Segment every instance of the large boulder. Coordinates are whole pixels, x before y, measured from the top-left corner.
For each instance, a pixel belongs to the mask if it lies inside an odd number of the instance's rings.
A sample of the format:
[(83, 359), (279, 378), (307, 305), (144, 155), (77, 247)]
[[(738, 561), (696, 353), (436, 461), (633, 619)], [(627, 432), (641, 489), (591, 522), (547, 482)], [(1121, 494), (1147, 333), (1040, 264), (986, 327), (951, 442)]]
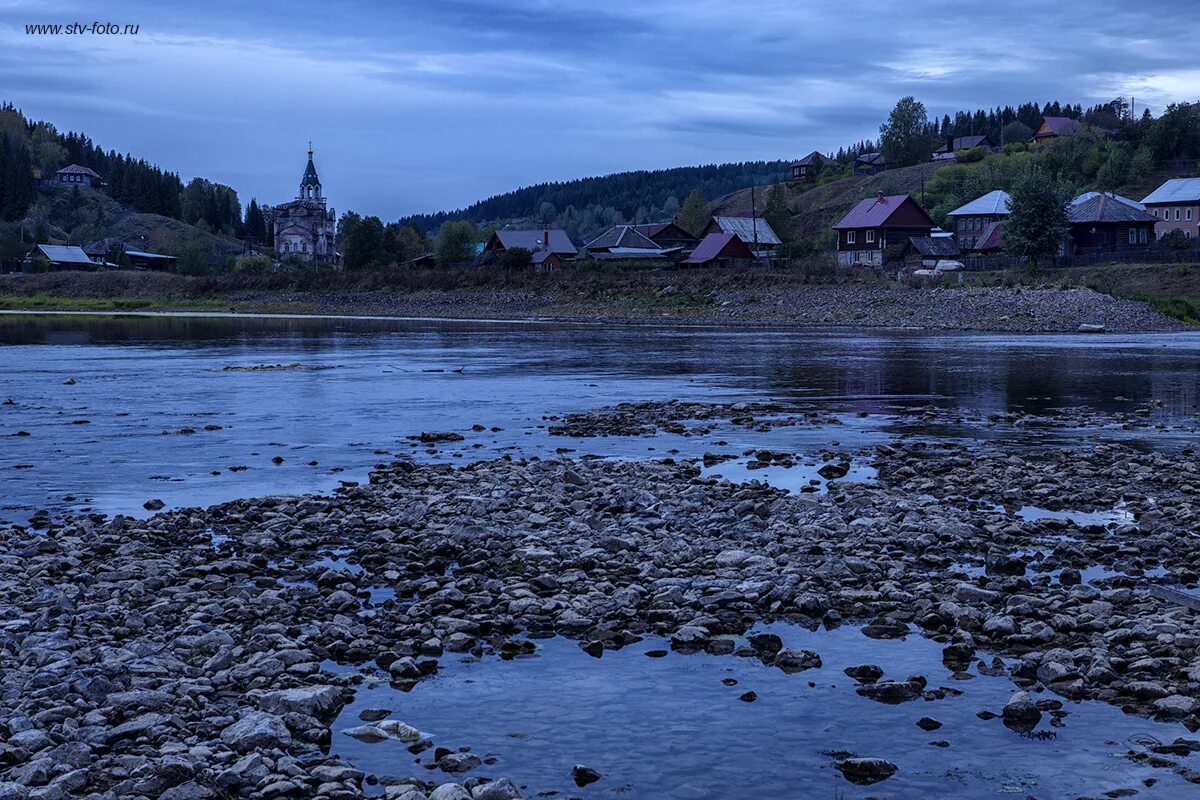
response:
[(342, 691), (336, 686), (306, 686), (258, 693), (252, 696), (260, 709), (273, 714), (299, 713), (320, 719), (330, 719), (336, 715), (344, 703)]
[(885, 780), (895, 774), (898, 768), (895, 764), (880, 758), (863, 758), (856, 757), (841, 759), (836, 765), (839, 770), (848, 781), (857, 785), (870, 785)]
[(261, 711), (255, 711), (247, 714), (239, 720), (223, 730), (220, 736), (221, 740), (233, 750), (243, 753), (261, 749), (284, 748), (290, 746), (292, 739), (290, 732), (281, 718), (273, 714)]

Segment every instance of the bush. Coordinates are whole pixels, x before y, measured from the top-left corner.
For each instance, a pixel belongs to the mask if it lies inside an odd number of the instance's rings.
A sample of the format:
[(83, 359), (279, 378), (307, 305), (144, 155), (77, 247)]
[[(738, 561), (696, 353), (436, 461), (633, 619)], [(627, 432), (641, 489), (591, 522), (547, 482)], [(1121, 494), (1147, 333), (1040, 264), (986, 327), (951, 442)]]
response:
[(976, 163), (982, 161), (991, 151), (987, 148), (981, 146), (955, 152), (955, 160), (959, 163)]
[(1029, 143), (1025, 142), (1013, 142), (1011, 143), (1006, 143), (1003, 147), (1003, 151), (1005, 155), (1013, 155), (1019, 153), (1028, 152), (1029, 148)]
[(272, 260), (265, 256), (251, 256), (247, 257), (238, 258), (234, 264), (233, 270), (240, 273), (257, 274), (261, 274), (271, 271), (272, 267)]

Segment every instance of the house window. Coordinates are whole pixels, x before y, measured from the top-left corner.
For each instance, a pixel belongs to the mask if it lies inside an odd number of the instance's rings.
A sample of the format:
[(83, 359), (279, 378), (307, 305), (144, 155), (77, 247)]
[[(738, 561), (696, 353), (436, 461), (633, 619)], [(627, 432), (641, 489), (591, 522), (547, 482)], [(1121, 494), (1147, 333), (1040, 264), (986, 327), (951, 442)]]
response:
[(875, 232), (872, 230), (867, 230), (865, 233), (865, 241), (868, 243), (873, 243), (875, 240)]
[(1138, 236), (1140, 244), (1146, 244), (1148, 241), (1148, 230), (1145, 228), (1140, 228)]
[(1175, 221), (1179, 221), (1181, 217), (1180, 216), (1180, 210), (1179, 208), (1175, 208), (1174, 213), (1174, 217)]
[(1189, 221), (1192, 219), (1192, 208), (1188, 207), (1185, 211), (1185, 219)]
[(856, 244), (856, 231), (847, 231), (847, 244)]

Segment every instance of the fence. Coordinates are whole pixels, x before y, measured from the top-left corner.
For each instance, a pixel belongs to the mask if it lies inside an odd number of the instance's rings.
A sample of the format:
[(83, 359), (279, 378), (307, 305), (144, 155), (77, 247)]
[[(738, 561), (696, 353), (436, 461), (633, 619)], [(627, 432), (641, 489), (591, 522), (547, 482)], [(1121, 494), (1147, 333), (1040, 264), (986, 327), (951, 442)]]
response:
[[(1085, 253), (1055, 257), (1052, 262), (1044, 260), (1039, 266), (1043, 268), (1064, 268), (1083, 267), (1109, 263), (1200, 263), (1200, 249), (1177, 250), (1153, 248), (1131, 251)], [(964, 257), (960, 259), (967, 271), (1000, 271), (1024, 267), (1029, 263), (1027, 258), (1008, 255), (994, 255), (978, 257)]]

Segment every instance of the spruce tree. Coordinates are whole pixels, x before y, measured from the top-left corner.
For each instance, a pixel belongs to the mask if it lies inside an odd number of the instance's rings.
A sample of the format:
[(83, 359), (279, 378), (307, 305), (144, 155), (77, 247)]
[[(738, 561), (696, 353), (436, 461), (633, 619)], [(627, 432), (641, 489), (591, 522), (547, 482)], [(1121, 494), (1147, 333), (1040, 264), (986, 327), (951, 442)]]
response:
[(675, 221), (680, 227), (695, 236), (699, 236), (707, 225), (709, 218), (709, 207), (698, 187), (692, 190), (686, 198), (682, 208)]

